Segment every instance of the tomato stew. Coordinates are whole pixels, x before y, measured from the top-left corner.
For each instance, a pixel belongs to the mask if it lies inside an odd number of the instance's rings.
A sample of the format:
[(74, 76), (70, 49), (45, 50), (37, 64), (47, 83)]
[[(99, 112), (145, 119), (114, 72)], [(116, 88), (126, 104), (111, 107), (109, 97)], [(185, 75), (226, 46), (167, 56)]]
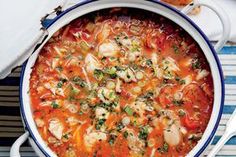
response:
[(210, 118), (213, 102), (213, 83), (210, 69), (207, 61), (201, 49), (188, 33), (171, 21), (161, 16), (140, 10), (122, 8), (117, 8), (110, 10), (104, 10), (86, 15), (73, 21), (55, 33), (42, 49), (34, 66), (30, 80), (30, 96), (34, 119), (39, 132), (47, 145), (59, 156), (64, 157), (92, 157), (96, 156), (100, 157), (177, 156), (185, 156), (197, 143), (201, 139)]

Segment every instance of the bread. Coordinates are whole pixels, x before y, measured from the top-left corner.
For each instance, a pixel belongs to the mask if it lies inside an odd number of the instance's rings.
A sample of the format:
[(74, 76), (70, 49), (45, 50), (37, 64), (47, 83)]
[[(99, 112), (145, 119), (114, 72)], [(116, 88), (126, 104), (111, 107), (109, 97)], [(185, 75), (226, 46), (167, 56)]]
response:
[[(177, 6), (182, 6), (182, 7), (192, 2), (192, 0), (161, 0), (163, 1), (170, 4)], [(199, 7), (195, 7), (190, 13), (192, 15), (197, 15), (200, 11), (201, 10), (200, 5)]]
[(172, 4), (177, 6), (181, 6), (189, 4), (189, 3), (193, 1), (191, 0), (161, 0), (170, 4)]

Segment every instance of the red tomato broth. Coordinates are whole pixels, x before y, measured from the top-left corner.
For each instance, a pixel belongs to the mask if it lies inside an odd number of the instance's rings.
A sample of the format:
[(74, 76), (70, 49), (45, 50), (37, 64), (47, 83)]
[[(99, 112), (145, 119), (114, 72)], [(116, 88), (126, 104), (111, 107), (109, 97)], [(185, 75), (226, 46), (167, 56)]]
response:
[(30, 95), (34, 118), (39, 131), (46, 144), (59, 156), (67, 157), (80, 156), (96, 156), (100, 157), (112, 156), (116, 157), (141, 156), (184, 156), (197, 144), (204, 132), (210, 118), (213, 102), (213, 81), (208, 63), (197, 43), (183, 30), (179, 26), (160, 16), (143, 11), (143, 15), (137, 14), (140, 10), (119, 9), (104, 10), (81, 17), (75, 20), (55, 33), (42, 49), (33, 69), (30, 80)]

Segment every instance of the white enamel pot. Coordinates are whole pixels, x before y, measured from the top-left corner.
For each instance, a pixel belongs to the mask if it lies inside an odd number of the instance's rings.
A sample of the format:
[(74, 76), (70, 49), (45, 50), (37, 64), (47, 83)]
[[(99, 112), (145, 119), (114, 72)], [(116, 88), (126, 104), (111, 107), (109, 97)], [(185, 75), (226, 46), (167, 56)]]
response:
[[(209, 63), (213, 79), (214, 89), (214, 101), (213, 108), (210, 120), (202, 138), (194, 148), (189, 152), (187, 156), (200, 156), (209, 144), (211, 141), (217, 129), (221, 118), (224, 101), (224, 84), (222, 70), (216, 52), (219, 51), (227, 40), (230, 32), (230, 27), (228, 18), (223, 10), (210, 0), (197, 0), (186, 7), (181, 12), (173, 8), (158, 1), (129, 0), (102, 0), (98, 1), (84, 1), (66, 10), (56, 17), (51, 24), (47, 27), (48, 35), (44, 41), (33, 53), (23, 66), (21, 77), (20, 90), (20, 105), (22, 118), (25, 125), (25, 132), (13, 145), (10, 154), (11, 157), (16, 157), (20, 156), (19, 151), (19, 147), (24, 141), (28, 139), (38, 155), (41, 156), (48, 156), (52, 157), (57, 156), (52, 151), (45, 143), (41, 137), (34, 122), (31, 109), (29, 92), (29, 81), (32, 70), (40, 50), (55, 32), (73, 20), (81, 16), (101, 9), (117, 7), (121, 7), (136, 8), (140, 9), (140, 15), (143, 9), (164, 16), (177, 24), (190, 34), (199, 45), (204, 53)], [(186, 15), (193, 7), (203, 5), (213, 10), (219, 18), (223, 26), (222, 37), (213, 48), (208, 39), (204, 34)]]

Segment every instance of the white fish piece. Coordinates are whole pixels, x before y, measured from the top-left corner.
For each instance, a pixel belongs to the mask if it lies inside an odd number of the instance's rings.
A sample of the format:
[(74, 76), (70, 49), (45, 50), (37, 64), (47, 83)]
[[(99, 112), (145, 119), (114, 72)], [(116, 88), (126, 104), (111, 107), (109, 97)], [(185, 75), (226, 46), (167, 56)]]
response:
[(80, 125), (84, 124), (85, 123), (87, 122), (85, 121), (81, 121), (76, 118), (76, 117), (71, 116), (67, 118), (66, 121), (70, 126), (74, 126), (79, 124)]
[(71, 149), (67, 149), (65, 153), (65, 156), (68, 157), (77, 157), (75, 150)]
[(45, 82), (44, 87), (48, 89), (55, 95), (57, 94), (58, 95), (64, 96), (64, 92), (63, 88), (57, 88), (57, 83), (52, 81), (46, 83)]
[(104, 43), (103, 43), (99, 46), (98, 55), (101, 57), (116, 57), (120, 49), (116, 43), (114, 42), (106, 42)]
[(128, 68), (125, 70), (117, 71), (117, 75), (126, 82), (131, 82), (132, 81), (136, 82), (137, 80), (133, 71), (129, 68)]
[(164, 130), (164, 139), (167, 144), (168, 142), (168, 145), (173, 146), (175, 146), (179, 144), (181, 140), (182, 136), (180, 130), (180, 128), (175, 125), (177, 124), (172, 124), (170, 127)]
[(84, 143), (87, 149), (87, 150), (91, 150), (91, 149), (94, 145), (94, 144), (100, 140), (106, 140), (107, 138), (107, 137), (106, 133), (98, 131), (95, 131), (91, 128), (93, 127), (89, 127), (86, 131), (86, 134), (84, 136)]
[(101, 119), (105, 118), (106, 120), (108, 118), (109, 114), (109, 112), (105, 109), (101, 107), (97, 107), (95, 111), (95, 114), (96, 118)]
[(122, 45), (128, 48), (132, 45), (131, 39), (127, 38), (124, 38), (120, 40)]
[(170, 71), (175, 71), (173, 72), (180, 71), (179, 67), (174, 59), (170, 57), (166, 57), (168, 58), (165, 58), (162, 62), (163, 69)]
[(175, 73), (175, 72), (180, 71), (179, 67), (174, 59), (170, 57), (168, 57), (164, 59), (161, 64), (163, 65), (161, 66), (164, 74), (163, 77), (167, 79), (174, 79)]
[(134, 61), (141, 55), (141, 51), (129, 51), (127, 55), (129, 61), (133, 62)]
[(60, 121), (59, 119), (55, 118), (54, 118), (50, 120), (49, 123), (49, 127), (48, 129), (53, 136), (60, 140), (62, 138), (64, 127)]
[(162, 69), (161, 68), (160, 69), (158, 65), (153, 65), (154, 73), (155, 76), (159, 79), (161, 79), (163, 77), (164, 73)]
[(35, 122), (38, 128), (39, 127), (43, 127), (45, 124), (43, 120), (39, 118), (37, 118), (36, 117)]
[(156, 149), (154, 147), (151, 152), (150, 157), (154, 157), (155, 155)]
[(156, 65), (158, 62), (158, 57), (157, 52), (156, 54), (155, 52), (151, 54), (151, 59), (152, 63)]
[(193, 76), (189, 75), (184, 78), (182, 79), (185, 81), (185, 85), (187, 85), (191, 83), (192, 83), (192, 77)]
[(122, 122), (124, 126), (129, 125), (130, 121), (130, 118), (126, 116), (126, 118), (125, 116), (122, 120)]
[(117, 71), (117, 75), (126, 82), (127, 82), (131, 81), (127, 78), (127, 72), (124, 70), (120, 71)]
[(121, 82), (119, 78), (117, 78), (116, 86), (115, 89), (117, 93), (120, 93), (121, 91)]
[(188, 85), (193, 82), (193, 79), (191, 75), (189, 75), (183, 78), (183, 79), (185, 83), (182, 85), (181, 89), (182, 89)]
[(55, 69), (59, 64), (59, 60), (61, 59), (57, 58), (53, 58), (52, 61), (52, 65), (51, 63), (52, 69)]
[(101, 69), (102, 67), (102, 65), (99, 61), (93, 54), (89, 53), (88, 53), (85, 58), (85, 65), (87, 72), (92, 73), (93, 73), (95, 69)]
[(55, 83), (48, 82), (44, 84), (44, 86), (47, 90), (48, 88), (55, 96), (56, 92)]
[(106, 89), (101, 88), (98, 90), (98, 94), (97, 94), (100, 100), (102, 100), (102, 102), (106, 103), (110, 103), (108, 102), (110, 101), (106, 100), (104, 90), (106, 91)]
[(131, 104), (130, 107), (134, 109), (136, 113), (138, 113), (140, 116), (140, 118), (144, 118), (144, 116), (143, 116), (147, 107), (147, 106), (144, 102), (140, 101), (138, 101), (136, 102)]
[(78, 106), (77, 106), (73, 104), (68, 103), (70, 104), (65, 104), (65, 108), (66, 108), (72, 113), (77, 113), (78, 111)]
[(154, 121), (154, 127), (157, 123), (157, 126), (155, 127), (158, 127), (158, 124), (161, 123), (164, 125), (164, 129), (163, 133), (164, 135), (164, 139), (167, 144), (171, 146), (175, 146), (179, 144), (182, 139), (181, 126), (181, 124), (179, 118), (173, 111), (169, 110), (164, 110), (164, 109), (160, 111), (161, 115), (159, 118)]
[(132, 62), (136, 60), (136, 56), (135, 53), (131, 52), (129, 52), (128, 55), (128, 59), (131, 63)]
[(127, 136), (128, 145), (131, 150), (136, 153), (139, 153), (143, 151), (145, 146), (145, 145), (144, 141), (140, 140), (137, 135), (136, 135), (132, 129), (126, 129), (126, 130), (129, 134), (128, 138)]
[(186, 135), (188, 132), (185, 127), (181, 127), (180, 130), (180, 132), (184, 135)]
[(183, 95), (182, 91), (177, 91), (174, 95), (174, 99), (178, 101), (182, 99)]
[(134, 70), (132, 68), (128, 68), (127, 71), (127, 78), (129, 76), (132, 81), (136, 82), (137, 80), (135, 76)]
[(198, 70), (198, 73), (196, 77), (196, 80), (200, 80), (206, 77), (207, 75), (208, 77), (209, 72), (207, 70), (203, 69), (204, 70)]

